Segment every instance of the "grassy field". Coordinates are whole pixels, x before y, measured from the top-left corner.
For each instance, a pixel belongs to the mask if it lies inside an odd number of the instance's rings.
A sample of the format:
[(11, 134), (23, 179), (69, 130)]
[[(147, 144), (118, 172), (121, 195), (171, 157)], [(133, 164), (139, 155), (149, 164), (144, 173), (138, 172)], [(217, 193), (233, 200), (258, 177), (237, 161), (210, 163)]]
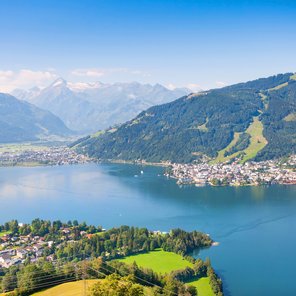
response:
[[(171, 252), (167, 252), (160, 249), (147, 253), (129, 256), (125, 258), (118, 260), (130, 264), (136, 262), (138, 266), (151, 269), (156, 272), (164, 274), (169, 273), (175, 270), (182, 269), (188, 267), (192, 267), (192, 263), (184, 259), (179, 255)], [(214, 296), (214, 295), (209, 283), (209, 278), (200, 278), (202, 279), (192, 281), (187, 283), (196, 287), (198, 291), (198, 295), (205, 296)]]
[(269, 89), (269, 91), (272, 91), (280, 89), (287, 86), (288, 84), (288, 82), (284, 82), (286, 83), (283, 83), (279, 85), (278, 85), (275, 87)]
[[(83, 280), (71, 282), (66, 283), (55, 286), (36, 293), (32, 294), (32, 296), (73, 296), (88, 295), (88, 292), (92, 285), (96, 283), (101, 280), (91, 279), (93, 280), (87, 280), (83, 281)], [(147, 296), (153, 296), (153, 290), (149, 287), (144, 287), (144, 295)], [(0, 296), (7, 296), (7, 293), (1, 294), (0, 292)]]
[(14, 144), (1, 144), (0, 147), (0, 152), (12, 152), (10, 153), (20, 152), (28, 150), (33, 151), (42, 151), (50, 149), (47, 146), (43, 145), (35, 145), (31, 143), (16, 143)]
[(174, 270), (183, 269), (187, 267), (191, 267), (194, 265), (188, 261), (183, 259), (183, 257), (179, 255), (172, 252), (167, 252), (159, 249), (154, 251), (147, 253), (129, 256), (119, 260), (119, 261), (131, 264), (135, 261), (140, 267), (149, 268), (156, 272), (164, 274), (169, 273)]
[(288, 121), (286, 122), (292, 121), (296, 121), (296, 113), (291, 113), (287, 115), (284, 119), (284, 121)]
[[(64, 296), (70, 296), (87, 295), (88, 289), (95, 283), (99, 281), (100, 280), (85, 280), (85, 282), (81, 280), (82, 281), (71, 282), (59, 285), (34, 294), (31, 296), (57, 296), (55, 295)], [(85, 290), (86, 294), (83, 294)]]
[(197, 291), (198, 291), (198, 295), (203, 296), (215, 296), (212, 289), (210, 285), (209, 278), (210, 277), (203, 277), (205, 278), (201, 278), (198, 280), (194, 280), (186, 283), (191, 285), (195, 287), (196, 287)]
[(243, 151), (246, 154), (242, 160), (242, 162), (245, 162), (255, 157), (259, 151), (263, 149), (267, 144), (268, 143), (264, 136), (263, 135), (263, 125), (261, 121), (259, 121), (258, 117), (254, 117), (254, 121), (253, 122), (246, 131), (246, 132), (250, 134), (251, 138), (250, 141), (250, 145)]
[(206, 122), (203, 124), (197, 127), (197, 129), (201, 130), (199, 131), (207, 132), (208, 130), (208, 128), (206, 126), (208, 122), (208, 118), (206, 118)]
[[(264, 109), (267, 110), (269, 105), (267, 99), (268, 98), (265, 94), (261, 93), (259, 93), (259, 94), (264, 105)], [(262, 112), (261, 109), (260, 112)]]
[(228, 146), (218, 152), (218, 156), (211, 162), (213, 164), (221, 162), (225, 162), (233, 158), (238, 154), (241, 152), (237, 152), (233, 154), (226, 157), (225, 158), (224, 153), (233, 147), (237, 142), (239, 138), (240, 133), (236, 133), (238, 132), (234, 133), (234, 137), (233, 139)]
[(10, 231), (4, 231), (0, 232), (0, 237), (5, 236), (3, 235), (9, 234), (12, 232)]
[(226, 157), (224, 155), (225, 151), (229, 150), (232, 147), (237, 143), (240, 133), (235, 133), (233, 139), (229, 145), (222, 150), (218, 151), (218, 155), (212, 162), (212, 164), (222, 162), (224, 162), (234, 158), (244, 151), (245, 155), (242, 160), (241, 162), (243, 163), (255, 157), (259, 151), (263, 149), (267, 144), (268, 143), (264, 136), (263, 135), (263, 126), (262, 122), (257, 118), (259, 117), (255, 117), (254, 116), (253, 121), (246, 131), (251, 137), (249, 146), (244, 150), (243, 151), (239, 151), (233, 154)]

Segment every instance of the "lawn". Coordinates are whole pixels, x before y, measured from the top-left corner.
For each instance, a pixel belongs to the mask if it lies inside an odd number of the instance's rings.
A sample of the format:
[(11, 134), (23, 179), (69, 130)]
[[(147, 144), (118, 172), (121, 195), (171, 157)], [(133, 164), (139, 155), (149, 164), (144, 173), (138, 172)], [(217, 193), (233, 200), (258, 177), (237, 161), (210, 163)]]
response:
[[(129, 256), (125, 258), (118, 260), (130, 264), (136, 262), (138, 266), (151, 269), (156, 272), (164, 274), (169, 273), (175, 270), (183, 269), (187, 267), (193, 267), (192, 263), (186, 260), (181, 256), (172, 252), (166, 252), (161, 249), (157, 249), (157, 250), (147, 253)], [(208, 277), (197, 280), (193, 280), (187, 283), (197, 288), (198, 292), (198, 295), (205, 296), (215, 296), (211, 288)]]
[(4, 231), (0, 232), (0, 237), (5, 236), (3, 235), (9, 234), (12, 232), (10, 231)]
[(287, 115), (284, 119), (284, 121), (288, 122), (292, 121), (296, 121), (296, 113), (291, 113)]
[(258, 117), (254, 117), (253, 123), (249, 126), (246, 132), (250, 134), (251, 138), (250, 140), (250, 144), (244, 151), (246, 155), (244, 157), (242, 161), (243, 162), (245, 162), (255, 157), (259, 151), (263, 149), (267, 144), (268, 143), (264, 136), (263, 135), (263, 125), (261, 121), (259, 121)]
[[(288, 82), (284, 82), (286, 83), (283, 83), (279, 85), (278, 85), (275, 87), (268, 89), (268, 91), (272, 91), (281, 89), (282, 88), (287, 86), (288, 84)], [(292, 76), (293, 77), (292, 75), (290, 78), (290, 80)]]
[(83, 280), (72, 282), (62, 284), (45, 290), (40, 292), (35, 293), (31, 296), (50, 296), (55, 295), (64, 296), (85, 295), (87, 295), (88, 289), (94, 284), (100, 280), (87, 280), (83, 281)]
[(225, 162), (233, 158), (239, 154), (241, 152), (237, 152), (233, 154), (226, 157), (225, 158), (224, 153), (232, 148), (237, 142), (239, 138), (240, 133), (236, 132), (235, 131), (233, 140), (230, 142), (228, 146), (218, 152), (218, 156), (211, 162), (213, 164), (221, 162)]
[(158, 249), (148, 253), (133, 255), (118, 260), (120, 261), (129, 264), (136, 262), (138, 266), (146, 268), (150, 268), (156, 272), (164, 274), (176, 270), (183, 269), (187, 267), (193, 267), (192, 263), (186, 260), (180, 255), (170, 252), (163, 251), (162, 249)]
[(191, 281), (186, 283), (189, 284), (195, 287), (196, 287), (197, 291), (198, 291), (198, 295), (203, 296), (213, 296), (215, 295), (212, 290), (211, 285), (210, 287), (209, 277), (206, 277), (195, 280)]
[(208, 128), (206, 126), (208, 122), (208, 116), (206, 119), (206, 122), (203, 124), (197, 127), (197, 129), (201, 130), (199, 131), (207, 132), (208, 130)]
[(13, 153), (22, 152), (27, 150), (32, 151), (42, 151), (50, 149), (46, 146), (41, 144), (39, 145), (28, 143), (14, 143), (16, 144), (10, 143), (12, 144), (1, 144), (0, 147), (0, 152), (8, 152)]
[(230, 144), (222, 150), (220, 150), (217, 157), (211, 162), (212, 164), (220, 162), (224, 162), (234, 158), (240, 154), (242, 152), (246, 153), (241, 162), (243, 163), (255, 157), (259, 151), (263, 149), (267, 144), (268, 143), (264, 136), (263, 135), (263, 126), (262, 122), (257, 118), (259, 117), (254, 117), (252, 122), (246, 131), (251, 137), (250, 139), (250, 143), (248, 147), (242, 151), (239, 151), (233, 154), (226, 157), (224, 157), (224, 152), (228, 150), (235, 145), (238, 140), (240, 133), (234, 133), (234, 137)]
[[(267, 98), (268, 98), (265, 94), (261, 93), (259, 93), (259, 94), (264, 105), (264, 109), (267, 110), (269, 105)], [(261, 112), (263, 111), (258, 111)]]

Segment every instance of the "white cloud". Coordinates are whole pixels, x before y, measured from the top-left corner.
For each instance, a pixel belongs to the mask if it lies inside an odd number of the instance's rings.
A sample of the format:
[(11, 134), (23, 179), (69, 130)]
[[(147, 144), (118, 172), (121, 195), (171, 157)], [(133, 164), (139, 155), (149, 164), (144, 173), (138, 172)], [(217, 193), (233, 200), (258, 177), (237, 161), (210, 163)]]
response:
[(133, 70), (126, 68), (110, 68), (106, 69), (96, 68), (90, 68), (88, 69), (75, 69), (70, 72), (70, 74), (74, 76), (85, 77), (98, 78), (109, 75), (117, 73), (125, 73), (134, 75), (145, 76), (145, 77), (150, 76), (149, 74), (139, 70)]
[(194, 92), (197, 92), (202, 90), (201, 86), (198, 84), (194, 83), (190, 83), (185, 86)]
[(11, 78), (13, 76), (14, 72), (9, 70), (7, 71), (1, 71), (0, 69), (0, 81), (4, 81)]
[(227, 83), (220, 81), (218, 81), (214, 84), (216, 84), (216, 86), (220, 88), (223, 87), (227, 85)]
[(105, 75), (106, 73), (105, 71), (97, 69), (76, 69), (72, 71), (71, 70), (71, 74), (75, 76), (76, 76), (85, 77), (83, 76), (90, 77), (101, 77)]
[(174, 84), (172, 83), (170, 83), (164, 86), (170, 90), (173, 90), (178, 87)]
[(17, 71), (5, 70), (0, 70), (0, 91), (5, 92), (9, 92), (16, 88), (24, 88), (26, 89), (31, 87), (36, 86), (42, 87), (50, 83), (59, 76), (53, 71), (36, 71), (28, 69), (22, 69)]

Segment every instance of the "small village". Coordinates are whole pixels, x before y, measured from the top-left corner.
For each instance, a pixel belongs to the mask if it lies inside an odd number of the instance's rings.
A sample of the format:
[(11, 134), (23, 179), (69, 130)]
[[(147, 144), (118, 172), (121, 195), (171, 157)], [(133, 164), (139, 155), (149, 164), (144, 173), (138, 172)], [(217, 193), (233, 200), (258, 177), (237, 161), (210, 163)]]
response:
[(239, 186), (273, 184), (296, 184), (296, 156), (294, 155), (284, 160), (272, 160), (257, 162), (247, 162), (241, 165), (239, 162), (211, 164), (205, 162), (198, 164), (172, 164), (165, 176), (177, 179), (177, 183), (180, 185), (185, 184), (193, 184), (197, 186), (206, 186), (204, 185), (219, 186), (227, 185), (234, 186)]
[[(58, 260), (57, 255), (57, 251), (62, 247), (64, 247), (69, 244), (72, 244), (81, 240), (90, 240), (93, 236), (102, 235), (106, 232), (106, 229), (100, 227), (96, 228), (92, 226), (89, 227), (84, 224), (77, 226), (68, 226), (63, 225), (53, 233), (48, 233), (42, 236), (40, 235), (34, 235), (32, 232), (26, 235), (22, 235), (17, 232), (8, 231), (0, 233), (0, 268), (8, 268), (22, 264), (22, 265), (36, 262), (39, 260), (43, 260), (55, 263)], [(152, 231), (153, 235), (160, 236), (167, 234), (167, 232), (158, 231)], [(110, 252), (104, 251), (100, 255), (107, 259), (111, 256)], [(18, 229), (28, 227), (28, 224), (18, 223)], [(116, 254), (123, 256), (124, 254), (123, 250), (117, 250)], [(9, 223), (17, 223), (15, 220)], [(84, 256), (83, 259), (88, 258)]]
[[(58, 240), (49, 240), (45, 237), (31, 234), (25, 235), (21, 235), (13, 234), (9, 232), (0, 236), (0, 268), (8, 268), (16, 265), (23, 264), (27, 261), (32, 263), (37, 261), (40, 259), (44, 259), (48, 261), (53, 261), (56, 259), (53, 251), (59, 249), (62, 243), (73, 243), (78, 240), (84, 238), (90, 238), (95, 234), (90, 234), (82, 230), (77, 233), (72, 227), (62, 227), (58, 232)], [(24, 226), (20, 222), (19, 227)]]
[(26, 166), (43, 165), (59, 165), (76, 164), (87, 163), (91, 161), (87, 156), (80, 154), (69, 148), (65, 146), (59, 147), (46, 147), (46, 149), (37, 149), (39, 150), (29, 149), (21, 151), (6, 151), (0, 152), (0, 166), (9, 166), (22, 165)]

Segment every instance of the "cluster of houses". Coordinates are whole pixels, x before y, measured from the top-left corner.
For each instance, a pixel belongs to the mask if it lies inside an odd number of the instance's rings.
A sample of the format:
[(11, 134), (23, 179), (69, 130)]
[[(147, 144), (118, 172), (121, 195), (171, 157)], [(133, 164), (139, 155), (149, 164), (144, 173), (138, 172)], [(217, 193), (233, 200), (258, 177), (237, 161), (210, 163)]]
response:
[(195, 184), (196, 186), (211, 185), (215, 186), (220, 185), (242, 186), (247, 185), (274, 184), (296, 184), (296, 156), (294, 155), (284, 161), (273, 160), (257, 162), (248, 162), (244, 164), (241, 164), (237, 162), (230, 163), (208, 164), (210, 163), (192, 164), (172, 164), (170, 171), (166, 175), (170, 177), (176, 178), (178, 184)]
[(43, 252), (45, 247), (52, 247), (53, 243), (52, 241), (46, 242), (45, 243), (44, 238), (37, 236), (33, 236), (33, 237), (29, 235), (25, 236), (14, 236), (10, 234), (6, 234), (0, 238), (1, 245), (0, 258), (0, 267), (8, 268), (14, 265), (22, 263), (27, 259), (25, 258), (30, 258), (31, 262), (37, 261), (39, 258), (43, 256)]
[[(75, 242), (74, 238), (75, 238), (74, 234), (71, 228), (61, 228), (61, 234), (59, 238), (59, 242), (51, 241), (45, 241), (44, 237), (29, 235), (19, 235), (6, 234), (0, 237), (0, 268), (8, 268), (14, 265), (23, 264), (28, 258), (31, 262), (35, 262), (41, 258), (44, 258), (49, 261), (53, 261), (54, 259), (53, 251), (52, 247), (59, 248), (62, 242), (67, 241), (67, 243), (71, 243)], [(85, 231), (79, 231), (80, 238), (83, 237), (91, 238), (93, 234), (89, 234)]]
[(37, 150), (31, 149), (20, 151), (8, 151), (0, 152), (0, 165), (5, 166), (9, 165), (26, 164), (31, 164), (56, 165), (75, 164), (82, 163), (86, 163), (90, 161), (90, 160), (87, 156), (76, 153), (75, 151), (67, 147), (51, 147), (44, 149)]

